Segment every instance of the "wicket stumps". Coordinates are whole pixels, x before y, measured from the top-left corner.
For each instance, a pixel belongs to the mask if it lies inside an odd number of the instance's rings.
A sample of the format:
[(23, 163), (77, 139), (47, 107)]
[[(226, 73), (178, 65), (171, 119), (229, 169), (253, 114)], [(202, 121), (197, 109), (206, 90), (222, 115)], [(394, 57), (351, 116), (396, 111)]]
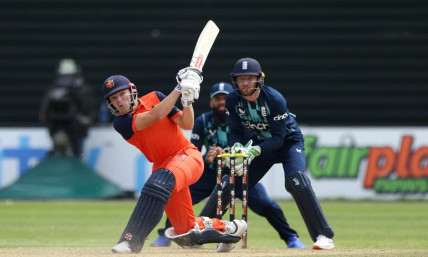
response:
[[(232, 222), (235, 218), (235, 158), (243, 158), (243, 163), (242, 186), (242, 220), (245, 220), (247, 223), (247, 214), (248, 192), (248, 156), (245, 154), (234, 154), (226, 153), (217, 155), (217, 218), (221, 220), (223, 215), (222, 210), (222, 188), (221, 184), (222, 180), (222, 167), (223, 159), (229, 158), (230, 162), (230, 183), (229, 187), (230, 197), (230, 204), (229, 209), (230, 219)], [(247, 230), (242, 236), (242, 248), (247, 248)]]

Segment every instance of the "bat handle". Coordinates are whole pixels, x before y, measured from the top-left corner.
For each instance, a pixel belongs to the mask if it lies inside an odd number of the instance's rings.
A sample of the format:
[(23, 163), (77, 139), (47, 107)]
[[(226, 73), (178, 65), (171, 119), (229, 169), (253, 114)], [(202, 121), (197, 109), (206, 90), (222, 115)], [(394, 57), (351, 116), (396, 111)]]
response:
[(188, 90), (185, 91), (181, 94), (186, 97), (190, 95), (190, 91)]

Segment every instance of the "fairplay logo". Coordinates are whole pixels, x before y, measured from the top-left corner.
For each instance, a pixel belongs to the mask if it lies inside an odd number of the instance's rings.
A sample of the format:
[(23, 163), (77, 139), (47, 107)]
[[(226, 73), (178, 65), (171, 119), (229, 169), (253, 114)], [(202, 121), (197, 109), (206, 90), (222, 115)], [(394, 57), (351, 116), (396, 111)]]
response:
[[(411, 148), (414, 140), (412, 135), (406, 135), (401, 138), (401, 143), (399, 149), (394, 149), (389, 146), (379, 146), (356, 147), (352, 145), (331, 147), (317, 146), (317, 137), (309, 135), (305, 137), (305, 144), (307, 163), (307, 168), (313, 177), (318, 178), (357, 178), (359, 172), (364, 172), (363, 188), (371, 189), (379, 193), (428, 193), (428, 146), (422, 146), (415, 149)], [(361, 167), (363, 160), (366, 160), (367, 166)]]
[(420, 193), (428, 191), (428, 146), (423, 146), (416, 149), (412, 149), (413, 140), (413, 136), (403, 136), (400, 148), (396, 153), (391, 147), (372, 147), (367, 157), (368, 161), (366, 173), (364, 181), (364, 187), (369, 188), (374, 188), (376, 192), (389, 192)]

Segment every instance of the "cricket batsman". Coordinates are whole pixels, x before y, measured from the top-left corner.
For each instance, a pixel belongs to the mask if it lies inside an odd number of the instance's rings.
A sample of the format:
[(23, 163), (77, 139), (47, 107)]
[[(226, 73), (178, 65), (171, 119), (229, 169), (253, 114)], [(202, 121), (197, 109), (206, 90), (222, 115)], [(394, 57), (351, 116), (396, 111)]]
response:
[[(153, 165), (152, 173), (142, 188), (141, 193), (128, 223), (119, 239), (118, 244), (111, 249), (113, 253), (137, 253), (141, 252), (144, 242), (149, 234), (160, 221), (165, 210), (173, 227), (168, 229), (164, 234), (170, 239), (182, 246), (191, 246), (196, 244), (213, 243), (237, 243), (247, 228), (246, 222), (242, 220), (226, 221), (212, 218), (202, 217), (195, 218), (193, 210), (189, 187), (199, 179), (204, 169), (204, 164), (201, 154), (195, 146), (186, 138), (181, 129), (191, 130), (194, 122), (193, 102), (199, 97), (200, 87), (203, 78), (199, 71), (191, 68), (181, 69), (177, 77), (178, 84), (172, 92), (167, 96), (157, 90), (138, 98), (137, 88), (129, 79), (121, 75), (112, 75), (103, 82), (103, 93), (109, 109), (116, 116), (113, 122), (114, 129), (128, 142), (140, 150)], [(180, 96), (183, 110), (178, 109), (175, 104)]]

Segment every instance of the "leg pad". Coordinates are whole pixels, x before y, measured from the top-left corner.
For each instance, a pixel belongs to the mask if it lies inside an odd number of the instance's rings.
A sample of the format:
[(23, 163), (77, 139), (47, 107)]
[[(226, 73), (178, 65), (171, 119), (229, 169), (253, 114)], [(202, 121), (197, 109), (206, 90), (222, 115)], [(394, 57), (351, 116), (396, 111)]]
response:
[(286, 190), (292, 195), (298, 207), (307, 227), (311, 237), (314, 242), (315, 242), (318, 235), (323, 235), (331, 239), (334, 235), (334, 232), (328, 223), (324, 215), (320, 205), (312, 188), (311, 183), (308, 177), (302, 172), (299, 171), (291, 175), (286, 178), (285, 183)]
[(158, 223), (161, 219), (167, 202), (175, 185), (175, 177), (169, 170), (163, 169), (158, 169), (152, 174), (144, 185), (139, 198), (133, 212), (123, 233), (119, 240), (119, 244), (123, 241), (128, 241), (133, 252), (137, 253), (141, 252), (145, 239)]

